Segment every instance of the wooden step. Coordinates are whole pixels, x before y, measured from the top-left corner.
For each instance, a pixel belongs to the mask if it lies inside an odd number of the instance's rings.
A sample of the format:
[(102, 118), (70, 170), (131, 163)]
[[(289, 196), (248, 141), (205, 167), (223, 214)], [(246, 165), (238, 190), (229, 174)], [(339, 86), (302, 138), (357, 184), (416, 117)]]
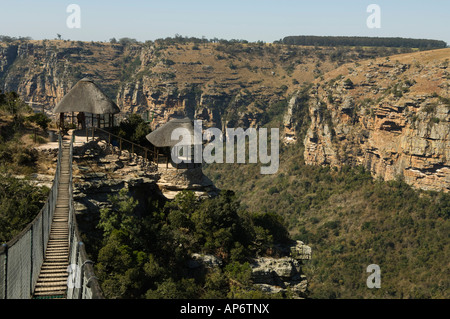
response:
[(52, 247), (48, 247), (47, 250), (47, 252), (61, 252), (65, 251), (68, 252), (68, 247), (69, 249), (68, 245), (66, 246)]
[(68, 240), (61, 240), (63, 241), (59, 241), (49, 242), (47, 246), (47, 250), (49, 248), (55, 248), (64, 247), (68, 246)]
[(52, 268), (48, 268), (48, 267), (43, 269), (41, 274), (44, 275), (51, 274), (52, 276), (56, 276), (68, 273), (67, 270), (68, 270), (68, 266), (66, 267)]
[(51, 289), (50, 290), (42, 289), (38, 290), (40, 291), (35, 292), (34, 297), (35, 295), (35, 299), (61, 299), (65, 298), (66, 294), (66, 289), (62, 290), (62, 289), (55, 290)]
[(39, 279), (43, 276), (50, 277), (48, 276), (55, 277), (60, 277), (66, 275), (64, 274), (68, 274), (67, 270), (67, 266), (66, 268), (52, 269), (44, 269), (40, 274)]
[(68, 242), (66, 239), (66, 241), (58, 243), (54, 243), (54, 244), (49, 243), (49, 246), (48, 244), (47, 249), (55, 249), (64, 248), (68, 248), (69, 244), (68, 246)]
[(65, 273), (67, 273), (68, 266), (66, 267), (62, 267), (48, 268), (48, 267), (41, 270), (41, 272), (39, 277), (40, 279), (41, 275), (43, 276), (52, 274), (51, 275), (53, 276)]
[(65, 240), (52, 240), (48, 242), (47, 247), (51, 247), (64, 245), (68, 244), (68, 239), (63, 239)]
[(69, 260), (69, 253), (64, 253), (62, 254), (58, 252), (54, 253), (50, 253), (45, 256), (45, 260), (50, 262), (54, 262), (56, 260), (61, 260), (61, 262), (64, 262), (65, 260)]
[(54, 272), (44, 273), (39, 276), (39, 278), (59, 278), (68, 277), (68, 273), (67, 271), (65, 272), (57, 272), (59, 273)]
[(39, 280), (38, 280), (36, 285), (39, 286), (50, 286), (61, 285), (61, 283), (66, 284), (67, 284), (67, 276), (60, 275), (62, 276), (60, 276), (46, 277)]
[(59, 240), (66, 238), (66, 240), (68, 236), (66, 235), (57, 235), (59, 234), (54, 235), (50, 234), (50, 239)]
[(46, 258), (46, 262), (51, 263), (64, 263), (68, 265), (68, 257), (61, 257), (61, 258), (54, 256), (56, 257), (50, 257)]
[(46, 258), (48, 256), (53, 256), (57, 255), (61, 256), (68, 255), (68, 246), (67, 248), (57, 249), (58, 250), (52, 249), (54, 250), (48, 250), (46, 254)]
[(54, 252), (56, 253), (52, 253), (46, 254), (46, 260), (49, 261), (53, 261), (61, 259), (62, 261), (67, 260), (68, 260), (68, 253), (64, 253)]
[(44, 292), (53, 292), (53, 294), (56, 294), (65, 293), (65, 292), (67, 288), (67, 282), (64, 282), (66, 283), (55, 285), (48, 285), (36, 286), (35, 291), (35, 293)]

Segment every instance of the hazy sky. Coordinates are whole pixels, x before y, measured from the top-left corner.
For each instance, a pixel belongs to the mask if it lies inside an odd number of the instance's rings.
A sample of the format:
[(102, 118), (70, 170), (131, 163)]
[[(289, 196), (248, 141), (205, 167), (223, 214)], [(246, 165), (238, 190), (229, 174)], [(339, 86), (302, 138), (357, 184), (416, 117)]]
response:
[[(105, 41), (111, 38), (130, 37), (142, 41), (177, 35), (213, 38), (259, 40), (271, 42), (289, 35), (329, 35), (427, 38), (432, 39), (443, 40), (450, 44), (450, 0), (430, 0), (426, 1), (410, 0), (308, 0), (229, 0), (225, 1), (181, 0), (150, 1), (136, 0), (117, 1), (89, 0), (55, 1), (23, 0), (0, 0), (0, 34), (12, 36), (30, 36), (34, 39), (54, 39), (58, 33), (65, 39), (88, 41)], [(381, 9), (381, 29), (369, 29), (365, 23), (370, 14), (365, 11), (370, 4), (378, 4)], [(67, 27), (66, 21), (70, 14), (65, 11), (69, 4), (78, 4), (81, 10), (81, 27), (72, 29)]]

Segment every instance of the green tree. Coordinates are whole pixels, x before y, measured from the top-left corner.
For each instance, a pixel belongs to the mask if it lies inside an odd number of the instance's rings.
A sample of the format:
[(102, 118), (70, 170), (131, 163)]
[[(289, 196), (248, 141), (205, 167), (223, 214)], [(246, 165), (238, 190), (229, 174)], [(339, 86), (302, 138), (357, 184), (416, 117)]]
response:
[(47, 187), (38, 187), (31, 185), (28, 181), (15, 178), (2, 173), (2, 177), (0, 179), (0, 243), (9, 241), (23, 229), (26, 225), (32, 221), (34, 217), (38, 214), (44, 203), (47, 197), (49, 190)]
[(145, 145), (148, 144), (146, 137), (151, 131), (149, 126), (140, 115), (133, 113), (128, 116), (127, 118), (120, 122), (119, 126), (116, 130), (116, 134), (137, 144)]
[(51, 119), (47, 117), (44, 113), (36, 113), (32, 115), (27, 117), (26, 119), (30, 121), (34, 122), (39, 126), (40, 126), (42, 130), (46, 131), (48, 127), (48, 125), (51, 121)]
[(229, 191), (222, 191), (218, 197), (205, 201), (199, 207), (192, 216), (196, 229), (197, 242), (202, 243), (204, 251), (214, 253), (225, 259), (229, 258), (229, 251), (234, 248), (234, 242), (239, 242), (246, 248), (251, 241), (251, 231), (249, 231), (250, 226), (245, 218), (240, 218), (240, 206), (239, 202), (233, 193)]
[(117, 195), (113, 196), (109, 195), (108, 198), (112, 204), (112, 208), (102, 208), (100, 211), (100, 220), (97, 227), (102, 228), (105, 238), (108, 238), (114, 230), (122, 230), (132, 236), (132, 233), (136, 233), (138, 227), (137, 218), (135, 214), (135, 209), (138, 203), (133, 197), (127, 195), (127, 188), (122, 188)]

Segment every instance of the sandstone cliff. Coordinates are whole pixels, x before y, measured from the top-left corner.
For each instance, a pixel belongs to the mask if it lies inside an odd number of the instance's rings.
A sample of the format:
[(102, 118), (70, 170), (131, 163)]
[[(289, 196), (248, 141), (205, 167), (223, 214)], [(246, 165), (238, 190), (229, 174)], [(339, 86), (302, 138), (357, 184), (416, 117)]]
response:
[(264, 115), (272, 104), (285, 100), (301, 83), (311, 81), (345, 62), (356, 61), (366, 57), (383, 54), (374, 49), (344, 51), (340, 49), (255, 43), (244, 44), (238, 43), (230, 44), (210, 43), (202, 45), (150, 42), (124, 45), (111, 43), (53, 40), (29, 40), (10, 43), (0, 42), (0, 90), (18, 92), (23, 99), (39, 110), (44, 108), (49, 115), (58, 101), (64, 96), (77, 81), (85, 77), (92, 78), (121, 109), (121, 116), (131, 113), (140, 113), (150, 121), (154, 127), (176, 116), (196, 117), (205, 120), (205, 125), (221, 128), (228, 125), (244, 127), (257, 126), (268, 120)]
[[(310, 125), (303, 142), (305, 147), (304, 154), (305, 162), (309, 164), (328, 165), (339, 167), (345, 164), (354, 165), (362, 165), (371, 171), (374, 175), (388, 181), (400, 177), (412, 186), (423, 189), (448, 192), (450, 188), (450, 143), (449, 139), (450, 127), (450, 75), (449, 70), (450, 48), (430, 51), (399, 55), (388, 58), (380, 58), (352, 64), (348, 64), (326, 74), (323, 80), (315, 81), (310, 95), (309, 106)], [(285, 121), (287, 134), (290, 128), (289, 115)]]
[[(146, 117), (154, 128), (174, 117), (185, 116), (204, 120), (204, 127), (255, 127), (265, 124), (286, 108), (271, 109), (281, 101), (287, 105), (284, 120), (286, 141), (295, 142), (299, 131), (308, 126), (305, 140), (305, 161), (310, 164), (328, 164), (335, 166), (362, 164), (382, 179), (391, 179), (401, 176), (409, 183), (417, 187), (434, 190), (449, 189), (449, 151), (448, 132), (449, 92), (448, 49), (421, 52), (374, 59), (382, 53), (368, 49), (349, 50), (268, 44), (238, 44), (226, 45), (211, 43), (199, 46), (188, 44), (141, 43), (126, 45), (108, 43), (52, 40), (0, 43), (0, 90), (5, 91), (17, 91), (23, 99), (39, 110), (44, 108), (49, 115), (54, 106), (79, 79), (89, 76), (121, 107), (121, 116), (131, 113), (139, 113)], [(298, 91), (305, 82), (314, 82), (309, 101), (308, 120), (299, 122), (297, 106), (305, 101)]]

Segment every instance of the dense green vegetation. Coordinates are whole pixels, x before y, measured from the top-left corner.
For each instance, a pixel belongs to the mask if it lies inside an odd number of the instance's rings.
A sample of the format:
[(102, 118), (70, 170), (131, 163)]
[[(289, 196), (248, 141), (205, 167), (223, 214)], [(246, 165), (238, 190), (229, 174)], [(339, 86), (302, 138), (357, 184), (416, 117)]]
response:
[[(311, 298), (448, 298), (450, 290), (449, 270), (450, 250), (450, 194), (415, 190), (400, 180), (388, 182), (373, 179), (369, 172), (360, 167), (345, 167), (339, 171), (329, 168), (304, 165), (302, 146), (297, 145), (290, 147), (282, 147), (280, 155), (280, 169), (276, 175), (260, 175), (258, 165), (220, 164), (211, 165), (204, 170), (219, 188), (233, 189), (248, 212), (274, 213), (283, 217), (293, 238), (301, 240), (312, 247), (313, 260), (304, 267), (310, 283)], [(368, 289), (366, 285), (366, 267), (372, 263), (380, 265), (382, 274), (382, 289)]]
[(350, 36), (352, 37), (340, 36), (288, 36), (279, 41), (279, 43), (287, 44), (302, 45), (325, 46), (360, 46), (383, 47), (402, 47), (409, 48), (432, 49), (443, 48), (447, 47), (447, 43), (439, 40), (417, 39), (394, 37), (358, 37)]
[(144, 145), (148, 146), (148, 142), (145, 137), (151, 132), (149, 124), (145, 122), (145, 121), (140, 115), (136, 114), (130, 114), (129, 116), (120, 122), (118, 126), (113, 128), (112, 133), (117, 135), (128, 140), (137, 144)]
[(29, 183), (28, 181), (15, 178), (4, 174), (4, 172), (0, 172), (1, 176), (0, 181), (0, 244), (8, 241), (21, 232), (24, 227), (36, 217), (47, 197), (49, 190), (47, 187), (37, 187)]
[[(232, 189), (241, 201), (243, 207), (250, 212), (272, 213), (282, 217), (291, 236), (312, 246), (313, 258), (304, 268), (310, 284), (309, 288), (312, 298), (448, 298), (450, 290), (449, 268), (450, 252), (450, 193), (414, 190), (400, 179), (386, 182), (374, 178), (363, 167), (344, 167), (340, 170), (327, 167), (305, 165), (303, 154), (304, 150), (302, 145), (309, 119), (308, 112), (309, 86), (305, 85), (298, 96), (298, 107), (293, 110), (292, 116), (296, 125), (298, 143), (290, 146), (280, 145), (280, 166), (278, 172), (272, 175), (261, 175), (259, 164), (214, 164), (204, 167), (204, 171), (220, 189)], [(366, 285), (366, 266), (377, 263), (382, 269), (382, 289), (368, 289)]]
[[(329, 46), (336, 47), (340, 46), (393, 47), (408, 48), (431, 49), (443, 48), (447, 47), (446, 41), (427, 39), (418, 39), (395, 37), (368, 37), (346, 36), (320, 36), (302, 35), (300, 36), (288, 36), (273, 42), (282, 44), (312, 46)], [(184, 36), (177, 34), (173, 37), (169, 37), (156, 39), (155, 42), (161, 45), (190, 44), (199, 45), (209, 43), (218, 43), (222, 45), (249, 44), (255, 44), (262, 45), (266, 42), (260, 41), (250, 42), (244, 39), (220, 39), (216, 37), (209, 39), (205, 37), (200, 38)], [(111, 38), (110, 43), (119, 43), (123, 45), (135, 45), (140, 43), (135, 39), (125, 37), (118, 40)]]
[[(232, 192), (224, 191), (215, 199), (198, 200), (192, 192), (186, 191), (179, 193), (173, 201), (166, 202), (155, 200), (147, 210), (139, 210), (137, 201), (127, 194), (127, 189), (122, 189), (119, 194), (110, 197), (112, 208), (101, 209), (98, 227), (103, 233), (102, 247), (96, 257), (96, 273), (99, 278), (105, 295), (109, 298), (257, 298), (269, 297), (251, 285), (249, 258), (257, 253), (265, 254), (274, 243), (282, 243), (288, 240), (287, 231), (276, 214), (246, 213)], [(221, 267), (199, 272), (186, 267), (192, 253), (211, 254), (220, 258), (223, 263)]]

